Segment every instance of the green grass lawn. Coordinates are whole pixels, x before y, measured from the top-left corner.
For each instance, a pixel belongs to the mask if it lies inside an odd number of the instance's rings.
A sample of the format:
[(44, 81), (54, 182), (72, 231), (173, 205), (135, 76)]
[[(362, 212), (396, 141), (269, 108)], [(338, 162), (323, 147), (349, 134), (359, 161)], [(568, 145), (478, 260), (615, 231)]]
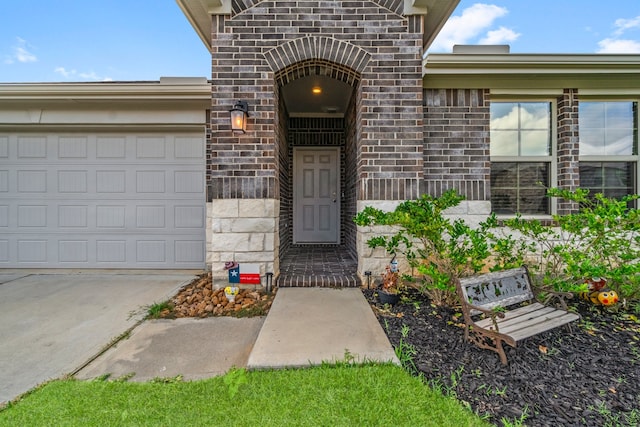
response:
[(438, 394), (398, 366), (373, 364), (362, 366), (343, 364), (339, 366), (322, 366), (306, 369), (246, 372), (238, 369), (223, 377), (191, 382), (173, 381), (160, 381), (144, 383), (98, 380), (90, 381), (62, 380), (50, 382), (0, 413), (0, 426), (258, 426), (484, 426), (488, 425), (453, 399)]

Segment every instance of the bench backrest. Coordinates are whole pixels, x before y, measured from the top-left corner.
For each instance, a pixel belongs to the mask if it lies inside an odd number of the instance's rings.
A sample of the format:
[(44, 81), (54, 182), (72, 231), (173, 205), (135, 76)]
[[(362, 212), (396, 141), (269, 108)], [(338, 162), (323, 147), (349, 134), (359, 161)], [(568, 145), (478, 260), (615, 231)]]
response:
[[(460, 279), (461, 296), (467, 302), (472, 305), (487, 309), (491, 309), (497, 306), (507, 307), (511, 305), (531, 300), (534, 298), (529, 279), (528, 271), (524, 266), (519, 268), (484, 274)], [(478, 314), (477, 310), (472, 310), (471, 314)]]

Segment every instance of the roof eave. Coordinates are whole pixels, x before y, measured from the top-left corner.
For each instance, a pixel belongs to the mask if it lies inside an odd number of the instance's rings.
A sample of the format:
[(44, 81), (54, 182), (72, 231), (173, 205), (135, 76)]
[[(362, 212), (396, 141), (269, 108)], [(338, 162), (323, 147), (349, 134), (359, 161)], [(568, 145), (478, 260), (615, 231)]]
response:
[(209, 51), (211, 48), (211, 42), (212, 24), (211, 15), (231, 15), (231, 0), (176, 0), (176, 2), (196, 32)]
[(475, 54), (429, 54), (423, 62), (425, 75), (462, 74), (474, 75), (479, 74), (564, 74), (568, 73), (579, 74), (610, 73), (640, 73), (640, 55), (636, 54), (489, 54), (485, 55)]
[(10, 83), (0, 84), (0, 102), (23, 102), (30, 101), (47, 102), (108, 101), (169, 101), (176, 102), (185, 101), (201, 103), (204, 107), (210, 104), (211, 94), (211, 86), (206, 78), (167, 78), (160, 81), (146, 82), (111, 82), (89, 83)]

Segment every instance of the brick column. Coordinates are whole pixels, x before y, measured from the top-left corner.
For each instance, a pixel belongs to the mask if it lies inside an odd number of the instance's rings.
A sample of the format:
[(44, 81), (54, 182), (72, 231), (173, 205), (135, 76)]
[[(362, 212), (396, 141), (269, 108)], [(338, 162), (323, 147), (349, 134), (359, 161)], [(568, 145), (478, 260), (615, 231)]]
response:
[[(422, 42), (423, 16), (407, 16), (409, 23), (407, 28), (399, 26), (389, 31), (386, 37), (373, 41), (373, 49), (378, 53), (368, 65), (361, 82), (361, 96), (357, 107), (360, 114), (358, 118), (362, 125), (359, 140), (360, 155), (358, 169), (360, 180), (359, 200), (404, 200), (418, 197), (424, 172), (422, 150), (423, 134), (422, 79)], [(393, 47), (388, 43), (393, 39)]]
[[(579, 171), (579, 140), (578, 117), (578, 89), (565, 89), (562, 96), (558, 100), (557, 149), (557, 178), (558, 187), (564, 189), (575, 190), (580, 186)], [(561, 215), (577, 211), (578, 207), (576, 203), (568, 201), (558, 200), (557, 213)]]

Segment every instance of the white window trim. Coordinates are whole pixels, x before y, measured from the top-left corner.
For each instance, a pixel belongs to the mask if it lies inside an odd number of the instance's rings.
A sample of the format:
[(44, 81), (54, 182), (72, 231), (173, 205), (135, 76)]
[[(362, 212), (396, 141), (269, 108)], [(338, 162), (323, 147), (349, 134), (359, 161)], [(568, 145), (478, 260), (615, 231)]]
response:
[[(490, 163), (509, 162), (516, 162), (520, 163), (531, 162), (546, 162), (550, 164), (549, 188), (557, 187), (558, 179), (558, 156), (557, 152), (558, 138), (558, 134), (557, 130), (558, 122), (557, 99), (553, 98), (532, 98), (527, 97), (523, 98), (508, 98), (492, 99), (490, 103), (537, 103), (546, 102), (550, 103), (550, 124), (551, 140), (550, 142), (551, 148), (549, 156), (490, 156)], [(550, 214), (521, 214), (523, 218), (540, 219), (548, 219), (557, 213), (557, 202), (556, 198), (551, 198), (550, 203)], [(501, 214), (496, 216), (499, 218), (510, 218), (514, 215)]]
[[(640, 154), (633, 155), (578, 155), (578, 162), (620, 162), (635, 163), (635, 182), (634, 188), (635, 194), (640, 194)], [(640, 115), (640, 98), (607, 98), (599, 97), (595, 98), (585, 97), (579, 97), (579, 103), (596, 102), (636, 102), (638, 106), (636, 113), (636, 115)], [(640, 124), (640, 117), (636, 117), (636, 122)], [(640, 146), (636, 148), (636, 151), (640, 153)], [(640, 129), (636, 129), (636, 133), (640, 133)], [(636, 136), (640, 139), (640, 135)], [(578, 145), (581, 143), (578, 140)], [(637, 142), (640, 145), (640, 141)]]

